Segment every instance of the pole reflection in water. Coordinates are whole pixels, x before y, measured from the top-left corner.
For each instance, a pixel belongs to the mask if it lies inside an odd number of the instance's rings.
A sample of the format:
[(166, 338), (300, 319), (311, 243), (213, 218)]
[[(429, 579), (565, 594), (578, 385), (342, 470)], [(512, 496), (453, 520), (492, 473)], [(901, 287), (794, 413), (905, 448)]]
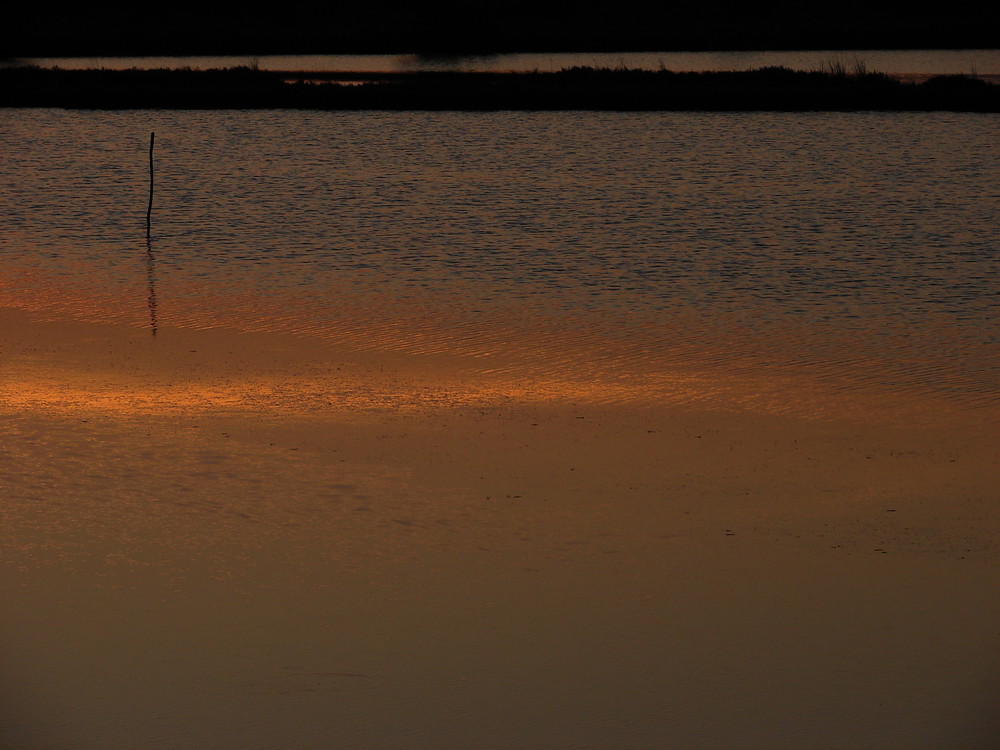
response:
[[(0, 748), (474, 747), (990, 747), (997, 734), (1000, 602), (990, 584), (1000, 573), (995, 424), (1000, 423), (995, 235), (995, 128), (979, 116), (842, 113), (699, 114), (156, 112), (166, 133), (157, 243), (141, 244), (142, 159), (145, 114), (27, 110), (7, 112), (0, 134), (0, 324)], [(160, 338), (157, 282), (169, 300), (164, 338)]]
[(157, 333), (157, 303), (155, 279), (155, 257), (153, 251), (151, 238), (147, 235), (146, 244), (146, 271), (148, 291), (147, 305), (149, 310), (151, 334), (155, 337)]

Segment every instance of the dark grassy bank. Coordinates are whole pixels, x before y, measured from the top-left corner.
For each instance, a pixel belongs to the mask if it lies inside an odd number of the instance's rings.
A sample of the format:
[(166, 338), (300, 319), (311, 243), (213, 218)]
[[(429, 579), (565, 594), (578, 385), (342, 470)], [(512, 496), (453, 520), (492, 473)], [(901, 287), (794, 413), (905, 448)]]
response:
[(1000, 86), (966, 76), (939, 76), (921, 83), (905, 83), (883, 74), (861, 70), (795, 71), (784, 68), (767, 68), (749, 71), (701, 73), (620, 69), (574, 68), (552, 73), (477, 73), (431, 72), (388, 74), (326, 74), (265, 71), (247, 67), (216, 70), (66, 70), (55, 68), (20, 67), (0, 70), (0, 106), (99, 109), (226, 109), (271, 108), (334, 110), (681, 110), (765, 110), (806, 111), (863, 110), (1000, 112)]

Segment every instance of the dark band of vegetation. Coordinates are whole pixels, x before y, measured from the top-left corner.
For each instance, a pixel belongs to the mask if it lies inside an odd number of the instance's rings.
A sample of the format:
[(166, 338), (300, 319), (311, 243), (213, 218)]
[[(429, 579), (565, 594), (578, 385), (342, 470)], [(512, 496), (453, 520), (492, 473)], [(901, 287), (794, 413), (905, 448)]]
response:
[(778, 67), (739, 72), (680, 72), (621, 69), (572, 68), (557, 72), (513, 73), (422, 72), (389, 74), (301, 73), (266, 71), (246, 66), (215, 70), (66, 70), (55, 68), (19, 67), (0, 69), (0, 106), (99, 109), (243, 109), (276, 108), (330, 110), (596, 110), (631, 111), (703, 110), (718, 111), (842, 111), (859, 110), (1000, 112), (1000, 86), (966, 76), (939, 76), (920, 83), (908, 83), (864, 68), (797, 71)]

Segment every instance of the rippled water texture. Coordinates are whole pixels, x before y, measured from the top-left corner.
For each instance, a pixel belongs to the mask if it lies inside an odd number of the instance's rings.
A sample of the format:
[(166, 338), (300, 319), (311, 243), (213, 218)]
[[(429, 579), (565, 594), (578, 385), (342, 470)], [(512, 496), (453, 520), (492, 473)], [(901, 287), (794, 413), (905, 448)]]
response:
[[(0, 144), (6, 165), (0, 187), (0, 304), (150, 327), (185, 326), (297, 332), (366, 348), (466, 355), (480, 371), (584, 387), (600, 400), (713, 398), (727, 377), (747, 381), (725, 398), (788, 406), (788, 379), (818, 383), (829, 391), (913, 393), (969, 409), (995, 402), (999, 383), (996, 218), (1000, 213), (996, 117), (941, 114), (413, 114), (253, 112), (103, 113), (29, 110), (5, 112)], [(145, 243), (148, 137), (157, 131), (152, 241)]]
[[(0, 748), (194, 750), (524, 748), (985, 748), (998, 735), (997, 550), (998, 297), (996, 117), (936, 114), (411, 114), (6, 111), (0, 114), (0, 712)], [(146, 239), (148, 133), (156, 131), (152, 235)]]

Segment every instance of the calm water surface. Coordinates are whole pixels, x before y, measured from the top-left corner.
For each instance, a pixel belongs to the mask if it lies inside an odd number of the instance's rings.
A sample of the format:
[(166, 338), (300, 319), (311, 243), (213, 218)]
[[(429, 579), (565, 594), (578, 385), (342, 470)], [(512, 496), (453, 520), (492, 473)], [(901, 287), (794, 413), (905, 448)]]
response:
[[(997, 116), (886, 114), (91, 112), (4, 109), (0, 122), (0, 396), (0, 746), (20, 748), (234, 750), (357, 748), (804, 748), (884, 747), (981, 749), (997, 734), (996, 464), (993, 431), (1000, 402), (997, 224), (1000, 208)], [(944, 403), (956, 422), (886, 424), (874, 417), (889, 402)], [(148, 136), (156, 130), (156, 183), (151, 238), (146, 238)], [(407, 388), (424, 399), (408, 412), (389, 396)], [(863, 412), (864, 420), (788, 419), (773, 412), (839, 417)], [(73, 319), (125, 326), (70, 326)]]
[[(459, 353), (485, 358), (483, 366), (612, 382), (641, 372), (653, 378), (641, 395), (655, 395), (655, 376), (692, 361), (710, 369), (799, 373), (943, 396), (970, 407), (996, 400), (998, 384), (998, 157), (996, 116), (937, 114), (411, 114), (263, 112), (97, 113), (27, 110), (5, 112), (0, 144), (6, 166), (0, 191), (3, 304), (148, 326), (171, 325), (293, 331), (376, 348)], [(148, 133), (156, 130), (156, 194), (151, 242), (145, 243)]]
[(864, 62), (868, 68), (888, 73), (909, 74), (967, 74), (1000, 75), (1000, 50), (910, 50), (812, 51), (795, 51), (566, 53), (507, 54), (481, 57), (442, 58), (413, 55), (316, 55), (244, 57), (180, 57), (56, 58), (34, 59), (25, 61), (42, 66), (128, 68), (190, 67), (204, 69), (253, 63), (270, 70), (379, 72), (450, 69), (477, 71), (550, 71), (574, 66), (627, 67), (653, 69), (664, 67), (674, 71), (743, 70), (776, 65), (808, 70), (825, 68), (832, 62)]

